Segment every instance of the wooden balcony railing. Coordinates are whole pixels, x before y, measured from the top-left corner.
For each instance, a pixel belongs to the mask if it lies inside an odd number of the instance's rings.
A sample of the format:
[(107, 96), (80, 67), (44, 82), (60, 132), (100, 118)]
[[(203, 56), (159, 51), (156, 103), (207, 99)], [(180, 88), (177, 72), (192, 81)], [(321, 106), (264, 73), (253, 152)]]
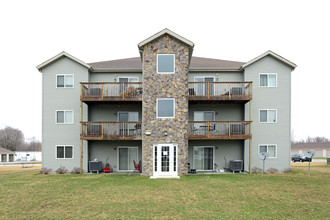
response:
[(88, 140), (141, 140), (142, 138), (142, 122), (81, 122), (82, 126), (81, 137), (81, 139)]
[(81, 100), (84, 101), (138, 101), (142, 101), (142, 82), (127, 82), (123, 83), (107, 82), (100, 82), (98, 83), (81, 83)]
[(251, 121), (189, 121), (188, 134), (188, 139), (221, 139), (225, 140), (236, 139), (240, 140), (249, 139), (252, 137), (251, 132), (250, 125), (251, 127)]
[(252, 82), (188, 82), (189, 92), (189, 100), (252, 100)]

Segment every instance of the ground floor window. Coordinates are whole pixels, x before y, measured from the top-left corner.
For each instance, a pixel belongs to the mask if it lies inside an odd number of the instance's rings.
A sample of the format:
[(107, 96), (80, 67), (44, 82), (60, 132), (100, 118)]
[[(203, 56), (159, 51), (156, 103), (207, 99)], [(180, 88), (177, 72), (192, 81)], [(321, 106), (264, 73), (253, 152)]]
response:
[(194, 147), (193, 156), (193, 165), (194, 169), (199, 170), (213, 170), (214, 160), (214, 147), (204, 146), (200, 147)]
[(56, 146), (56, 158), (59, 159), (73, 159), (73, 146)]
[(277, 146), (273, 144), (261, 144), (263, 145), (259, 145), (259, 153), (266, 152), (269, 154), (269, 158), (276, 158), (277, 156)]
[(1, 162), (7, 162), (7, 154), (2, 154), (1, 157)]
[(118, 162), (118, 167), (120, 171), (132, 171), (135, 169), (134, 164), (134, 160), (136, 163), (140, 163), (138, 161), (138, 147), (118, 147), (118, 158), (119, 164)]

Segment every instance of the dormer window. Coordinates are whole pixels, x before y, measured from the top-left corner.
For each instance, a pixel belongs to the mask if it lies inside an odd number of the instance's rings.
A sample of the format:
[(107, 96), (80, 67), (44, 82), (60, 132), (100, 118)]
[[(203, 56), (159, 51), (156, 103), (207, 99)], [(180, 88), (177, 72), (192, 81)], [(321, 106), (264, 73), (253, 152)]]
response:
[(173, 54), (157, 54), (157, 73), (164, 74), (171, 74), (175, 73), (175, 55)]

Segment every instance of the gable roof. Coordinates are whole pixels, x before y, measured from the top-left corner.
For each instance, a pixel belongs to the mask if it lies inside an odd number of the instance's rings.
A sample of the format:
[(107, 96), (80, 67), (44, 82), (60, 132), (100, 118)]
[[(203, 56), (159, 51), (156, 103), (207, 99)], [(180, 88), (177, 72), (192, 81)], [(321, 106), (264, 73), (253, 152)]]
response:
[(0, 147), (0, 153), (5, 154), (13, 154), (14, 152), (4, 148)]
[(37, 69), (40, 71), (45, 67), (59, 59), (63, 57), (66, 57), (82, 65), (83, 66), (84, 66), (89, 69), (91, 69), (91, 66), (75, 57), (63, 51), (64, 52), (62, 52), (46, 61), (37, 66)]
[(243, 69), (250, 65), (267, 56), (271, 56), (276, 59), (292, 68), (293, 71), (297, 66), (297, 65), (290, 61), (273, 52), (270, 50), (268, 50), (268, 51), (255, 58), (248, 62), (243, 65), (242, 66), (241, 68)]
[(155, 34), (139, 43), (138, 46), (140, 49), (145, 45), (154, 40), (165, 34), (167, 34), (177, 39), (191, 47), (194, 47), (194, 43), (191, 41), (181, 36), (166, 28), (165, 29)]
[[(189, 69), (192, 71), (223, 70), (239, 70), (244, 63), (242, 62), (224, 60), (207, 58), (199, 57), (192, 57)], [(123, 59), (104, 61), (100, 62), (88, 63), (92, 68), (96, 72), (109, 71), (121, 71), (119, 70), (126, 71), (142, 71), (142, 63), (140, 57), (134, 57), (132, 58)]]

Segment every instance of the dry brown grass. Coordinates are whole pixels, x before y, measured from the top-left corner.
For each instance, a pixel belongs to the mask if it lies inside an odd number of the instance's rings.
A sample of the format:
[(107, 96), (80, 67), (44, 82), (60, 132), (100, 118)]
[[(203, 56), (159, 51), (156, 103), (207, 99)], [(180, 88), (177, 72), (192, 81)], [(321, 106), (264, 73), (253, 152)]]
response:
[[(291, 163), (291, 166), (294, 167), (305, 167), (309, 165), (309, 162), (299, 162), (297, 163)], [(311, 162), (311, 167), (314, 166), (312, 167), (317, 166), (323, 166), (327, 165), (327, 162)]]
[(36, 166), (24, 168), (21, 166), (5, 166), (1, 165), (0, 168), (0, 173), (5, 173), (18, 172), (25, 171), (36, 170), (40, 170), (41, 168), (41, 166)]

